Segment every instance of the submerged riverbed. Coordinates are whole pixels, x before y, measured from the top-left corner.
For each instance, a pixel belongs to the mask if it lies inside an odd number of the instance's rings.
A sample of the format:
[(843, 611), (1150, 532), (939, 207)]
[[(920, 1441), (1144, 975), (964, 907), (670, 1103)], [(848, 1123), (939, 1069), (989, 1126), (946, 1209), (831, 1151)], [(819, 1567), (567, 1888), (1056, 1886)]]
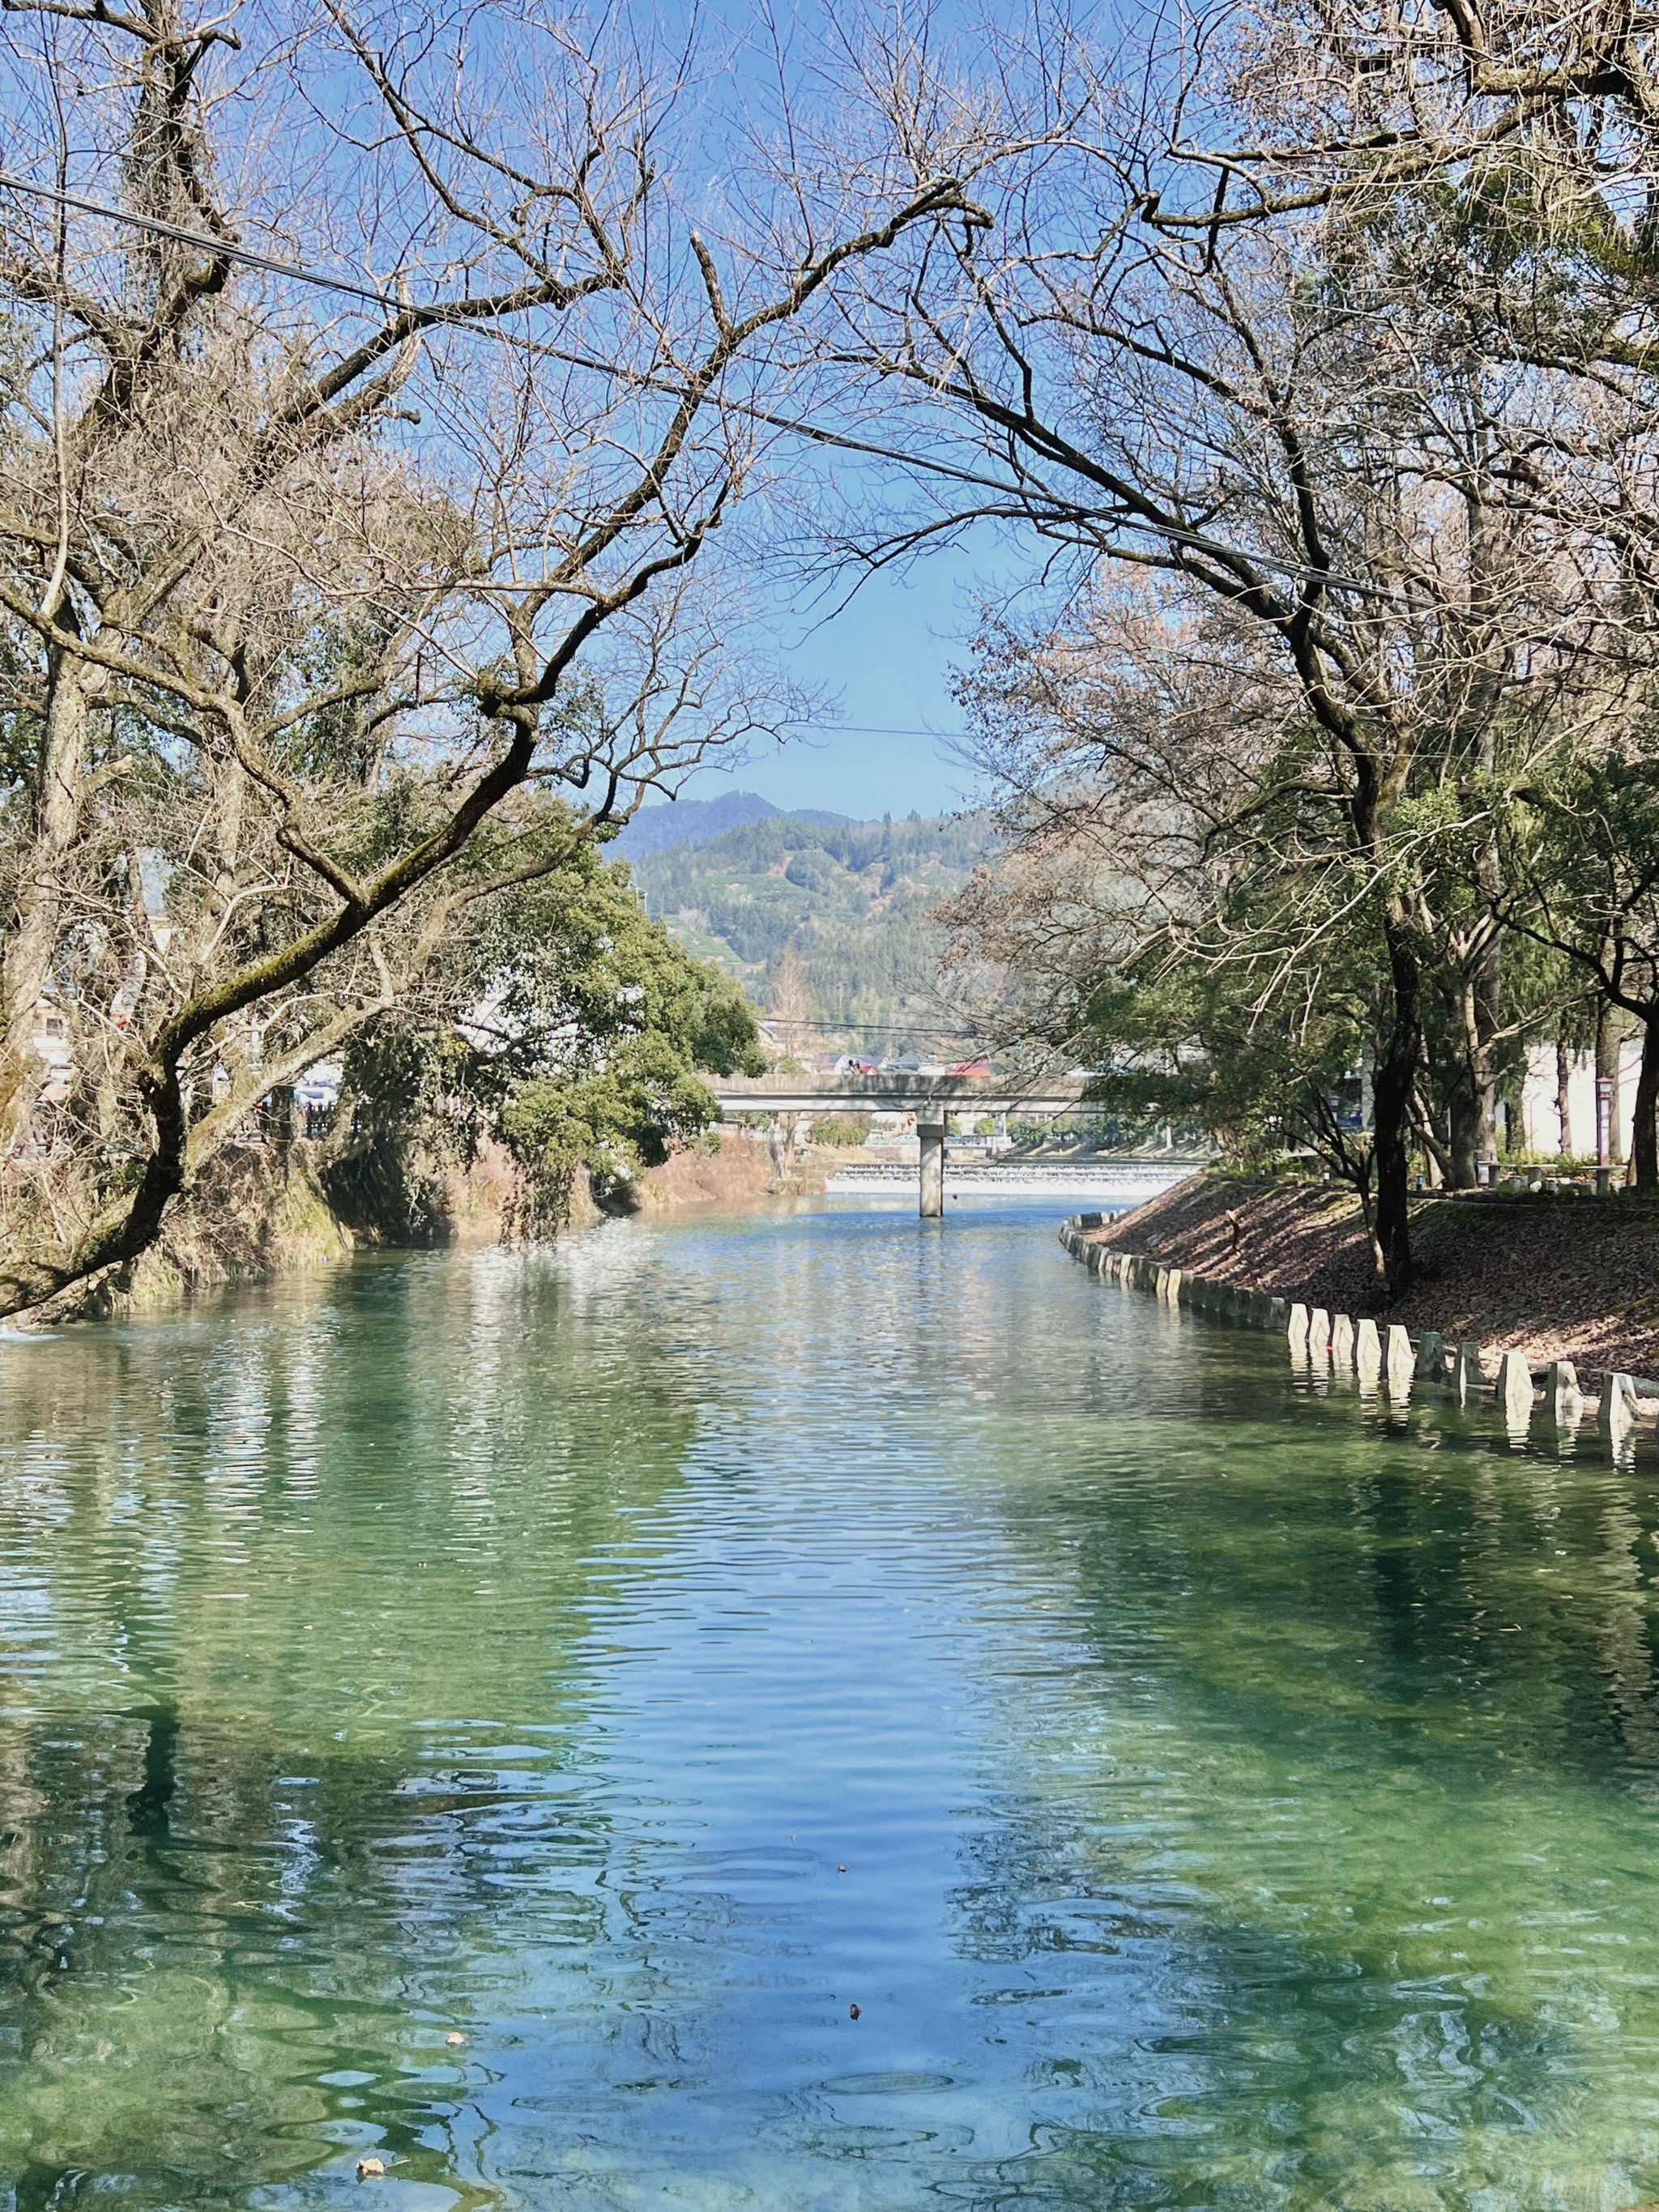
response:
[(548, 1256), (382, 1256), (139, 1322), (0, 1346), (0, 2168), (18, 2212), (49, 2206), (812, 2208), (1597, 2208), (1659, 2197), (1659, 1465), (1519, 1453), (1438, 1401), (1395, 1423), (1295, 1382), (1275, 1344), (1101, 1287), (1060, 1251), (1049, 1210), (957, 1212), (943, 1225), (853, 1204), (600, 1229)]

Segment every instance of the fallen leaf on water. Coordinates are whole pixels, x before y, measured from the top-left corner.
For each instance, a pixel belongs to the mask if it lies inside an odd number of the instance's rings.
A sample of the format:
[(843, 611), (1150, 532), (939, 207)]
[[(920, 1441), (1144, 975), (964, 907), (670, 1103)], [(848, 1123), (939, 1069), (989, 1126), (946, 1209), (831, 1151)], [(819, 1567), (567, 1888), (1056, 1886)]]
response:
[(450, 2032), (446, 2038), (447, 2044), (451, 2046), (460, 2046), (465, 2045), (467, 2039), (465, 2034), (458, 2032)]
[(374, 2177), (383, 2177), (386, 2171), (384, 2161), (378, 2156), (365, 2154), (357, 2160), (356, 2171), (359, 2179)]
[(837, 1863), (836, 1870), (839, 1873), (844, 1873), (848, 1870), (847, 1865), (841, 1863)]
[(848, 2012), (850, 2020), (856, 2021), (860, 2017), (861, 2008), (855, 2002), (849, 2004)]

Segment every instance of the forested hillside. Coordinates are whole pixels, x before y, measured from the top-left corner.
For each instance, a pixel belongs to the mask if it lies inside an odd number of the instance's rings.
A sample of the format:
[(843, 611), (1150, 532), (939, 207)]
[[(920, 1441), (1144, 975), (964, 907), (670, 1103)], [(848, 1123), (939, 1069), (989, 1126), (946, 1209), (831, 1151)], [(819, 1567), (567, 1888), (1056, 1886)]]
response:
[(740, 979), (765, 1011), (795, 1025), (790, 1042), (809, 1042), (814, 1026), (830, 1042), (870, 1050), (873, 1056), (938, 1048), (949, 1027), (936, 982), (945, 937), (929, 911), (961, 886), (987, 848), (987, 828), (977, 818), (926, 820), (914, 815), (906, 819), (832, 824), (784, 816), (730, 830), (708, 842), (641, 856), (634, 862), (635, 877), (652, 913), (664, 919), (689, 949), (714, 960)]
[[(648, 854), (672, 847), (708, 842), (726, 831), (780, 817), (785, 811), (753, 792), (734, 792), (708, 800), (683, 799), (644, 808), (629, 821), (612, 846), (613, 855), (633, 862)], [(805, 808), (797, 817), (801, 821), (844, 826), (849, 817)]]

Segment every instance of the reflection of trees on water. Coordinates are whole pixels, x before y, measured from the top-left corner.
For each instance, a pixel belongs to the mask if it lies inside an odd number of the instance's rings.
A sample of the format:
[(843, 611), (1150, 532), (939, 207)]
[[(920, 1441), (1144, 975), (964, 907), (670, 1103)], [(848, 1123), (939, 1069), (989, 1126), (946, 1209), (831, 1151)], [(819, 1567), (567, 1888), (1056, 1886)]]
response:
[(172, 1322), (17, 1348), (0, 1416), (0, 2168), (21, 2174), (18, 2204), (67, 2201), (80, 2172), (134, 2177), (127, 2203), (222, 2202), (248, 2166), (261, 2177), (315, 2164), (319, 2124), (359, 2126), (434, 2175), (464, 2158), (465, 2069), (444, 2034), (514, 2002), (549, 1947), (597, 1942), (617, 1905), (592, 1879), (607, 1856), (605, 1812), (570, 1782), (569, 1747), (598, 1685), (588, 1613), (599, 1565), (673, 1480), (696, 1426), (643, 1322), (550, 1270), (491, 1259), (385, 1263), (282, 1285)]
[[(1659, 2195), (1649, 2184), (1645, 2059), (1659, 1962), (1645, 1905), (1655, 1766), (1647, 1478), (1478, 1448), (1445, 1409), (1419, 1407), (1412, 1445), (1361, 1429), (1353, 1407), (1282, 1408), (1276, 1377), (1259, 1390), (1263, 1348), (1133, 1309), (1115, 1340), (1104, 1300), (1049, 1310), (876, 1223), (868, 1265), (855, 1240), (821, 1267), (809, 1234), (724, 1231), (698, 1243), (705, 1275), (663, 1267), (644, 1287), (602, 1240), (555, 1267), (420, 1258), (282, 1285), (186, 1321), (23, 1349), (0, 1393), (0, 2166), (27, 2173), (19, 2203), (69, 2202), (78, 2167), (136, 2180), (125, 2201), (152, 2206), (239, 2202), (245, 2179), (313, 2168), (325, 2141), (371, 2131), (416, 2175), (504, 2170), (532, 2138), (545, 2165), (590, 2122), (610, 2148), (630, 2125), (605, 2093), (698, 2076), (731, 2033), (731, 1990), (715, 1963), (709, 1990), (724, 2012), (706, 2032), (696, 1978), (709, 1957), (742, 1950), (723, 1875), (690, 1881), (659, 1808), (623, 1801), (654, 1605), (679, 1618), (701, 1529), (724, 1579), (758, 1538), (768, 1558), (866, 1559), (850, 1586), (927, 1577), (929, 1647), (960, 1657), (970, 1727), (991, 1731), (976, 1843), (951, 1903), (994, 2124), (915, 2156), (917, 2187), (980, 2206), (1018, 2197), (1093, 2209), (1199, 2202), (1287, 2212), (1331, 2203), (1412, 2212)], [(839, 2118), (812, 2138), (812, 2160), (852, 2157)], [(975, 2141), (1030, 2148), (1008, 2161), (975, 2158)], [(450, 2028), (496, 2025), (458, 2057)]]
[[(1627, 2202), (1653, 2192), (1659, 2130), (1648, 2054), (1659, 2031), (1659, 1923), (1650, 1910), (1659, 1759), (1654, 1605), (1656, 1501), (1651, 1467), (1612, 1467), (1589, 1437), (1578, 1461), (1513, 1455), (1480, 1421), (1430, 1403), (1396, 1438), (1364, 1430), (1352, 1404), (1279, 1416), (1280, 1383), (1221, 1339), (1194, 1358), (1184, 1379), (1159, 1376), (1156, 1339), (1144, 1338), (1145, 1375), (1118, 1373), (1127, 1419), (1107, 1419), (1038, 1496), (1010, 1493), (1010, 1531), (1038, 1573), (1070, 1581), (1070, 1666), (1050, 1646), (1010, 1714), (1009, 1751), (1030, 1784), (1025, 1818), (1000, 1818), (969, 1858), (956, 1901), (961, 1946), (973, 1958), (1022, 1963), (1055, 1997), (1030, 2008), (1057, 2094), (1023, 2172), (1062, 2203), (1105, 2207), (1183, 2202), (1197, 2175), (1217, 2204), (1453, 2206)], [(1115, 2058), (1112, 2020), (1133, 2033)]]

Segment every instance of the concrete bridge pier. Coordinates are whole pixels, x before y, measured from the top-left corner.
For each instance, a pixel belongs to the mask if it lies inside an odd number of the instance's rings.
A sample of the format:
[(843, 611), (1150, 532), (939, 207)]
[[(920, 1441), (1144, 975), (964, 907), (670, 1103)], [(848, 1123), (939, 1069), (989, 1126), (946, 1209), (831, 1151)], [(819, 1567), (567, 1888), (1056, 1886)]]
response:
[(927, 1120), (919, 1112), (915, 1121), (920, 1149), (920, 1214), (922, 1218), (940, 1218), (945, 1212), (945, 1160), (946, 1125), (943, 1109), (939, 1109), (937, 1120)]

